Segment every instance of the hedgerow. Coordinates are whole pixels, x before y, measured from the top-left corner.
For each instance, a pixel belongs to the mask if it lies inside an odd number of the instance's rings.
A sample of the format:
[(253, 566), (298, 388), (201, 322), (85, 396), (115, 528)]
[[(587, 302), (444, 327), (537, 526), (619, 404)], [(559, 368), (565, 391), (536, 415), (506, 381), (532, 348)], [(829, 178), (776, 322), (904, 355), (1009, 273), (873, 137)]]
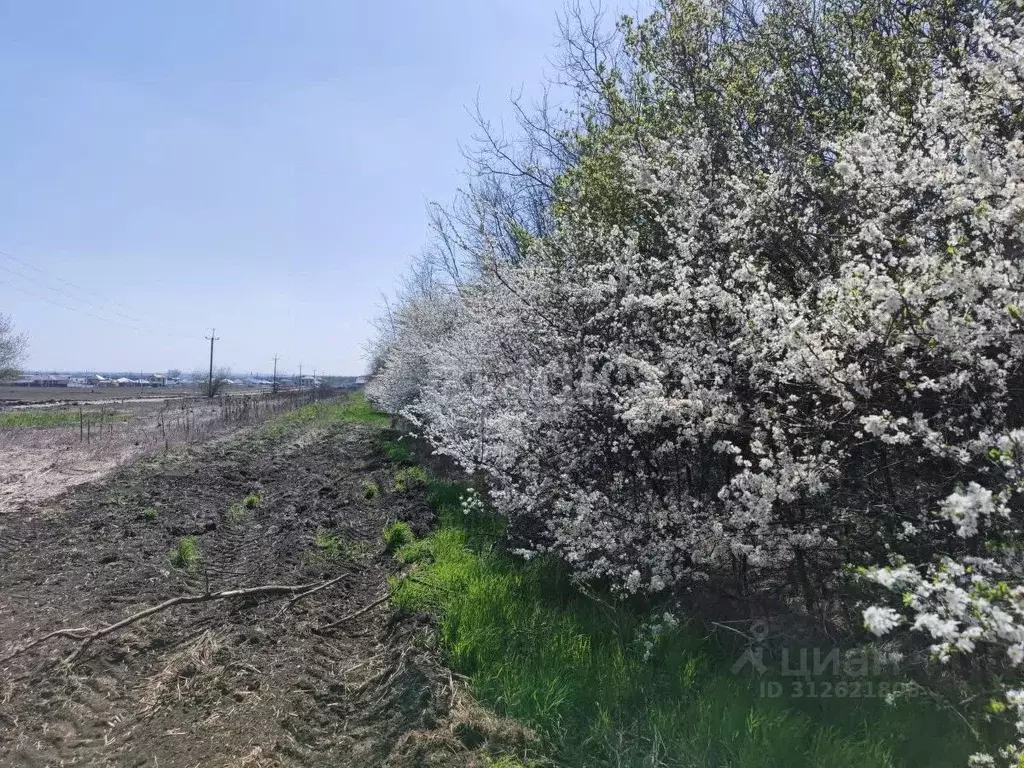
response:
[[(510, 521), (522, 554), (553, 553), (587, 579), (601, 579), (628, 593), (729, 587), (740, 594), (773, 593), (811, 613), (853, 606), (875, 636), (908, 629), (926, 637), (935, 660), (982, 670), (1024, 725), (1024, 688), (1017, 670), (1024, 659), (1024, 560), (1020, 555), (1024, 452), (1024, 11), (1020, 2), (770, 2), (756, 7), (664, 0), (646, 20), (623, 19), (611, 39), (572, 38), (570, 52), (587, 42), (598, 55), (592, 67), (570, 58), (579, 98), (576, 123), (554, 128), (532, 121), (527, 140), (553, 136), (565, 151), (548, 153), (549, 185), (476, 190), (482, 236), (460, 240), (460, 262), (450, 253), (458, 216), (442, 229), (442, 270), (410, 284), (381, 327), (369, 396), (383, 409), (402, 413), (443, 453), (490, 480), (489, 502)], [(545, 216), (528, 220), (505, 204), (509, 196), (544, 208)], [(1023, 740), (1005, 749), (1011, 765), (1022, 757)], [(519, 173), (545, 178), (501, 152)]]

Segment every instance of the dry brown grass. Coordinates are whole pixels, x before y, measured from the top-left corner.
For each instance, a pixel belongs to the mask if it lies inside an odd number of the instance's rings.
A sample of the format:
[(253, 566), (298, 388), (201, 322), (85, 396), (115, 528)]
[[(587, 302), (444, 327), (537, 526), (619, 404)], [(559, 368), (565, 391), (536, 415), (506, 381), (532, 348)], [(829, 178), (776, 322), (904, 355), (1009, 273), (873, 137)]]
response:
[[(81, 407), (83, 426), (44, 428), (21, 427), (0, 428), (0, 514), (53, 497), (74, 486), (99, 479), (119, 467), (143, 456), (224, 436), (286, 408), (291, 396), (261, 397), (257, 405), (253, 398), (195, 398), (172, 400), (137, 399), (112, 406), (104, 404), (89, 404)], [(252, 406), (243, 412), (243, 401), (247, 399)], [(109, 418), (115, 410), (118, 418)], [(77, 407), (69, 410), (78, 415)]]

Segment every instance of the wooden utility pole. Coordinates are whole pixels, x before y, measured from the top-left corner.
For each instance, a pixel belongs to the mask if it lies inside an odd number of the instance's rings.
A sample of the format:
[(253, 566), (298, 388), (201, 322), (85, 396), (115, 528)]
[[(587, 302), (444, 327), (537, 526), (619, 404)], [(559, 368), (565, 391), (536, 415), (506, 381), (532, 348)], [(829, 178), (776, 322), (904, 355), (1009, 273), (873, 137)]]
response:
[(274, 366), (272, 391), (275, 393), (277, 392), (277, 368), (278, 356), (276, 353), (273, 358)]
[(209, 367), (208, 390), (208, 397), (212, 398), (214, 394), (212, 382), (213, 366), (214, 342), (220, 338), (215, 336), (215, 328), (213, 328), (210, 337), (206, 337), (210, 342), (210, 356)]

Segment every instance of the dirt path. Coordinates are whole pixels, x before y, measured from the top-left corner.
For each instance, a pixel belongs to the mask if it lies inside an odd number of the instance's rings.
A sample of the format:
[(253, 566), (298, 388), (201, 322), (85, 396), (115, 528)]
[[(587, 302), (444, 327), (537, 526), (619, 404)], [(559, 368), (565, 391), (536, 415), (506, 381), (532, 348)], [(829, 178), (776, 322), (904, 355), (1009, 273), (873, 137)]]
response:
[[(76, 487), (41, 507), (26, 507), (0, 516), (0, 658), (27, 640), (54, 629), (105, 625), (174, 596), (267, 584), (304, 584), (344, 575), (339, 582), (283, 611), (284, 598), (178, 606), (95, 643), (71, 671), (54, 664), (76, 647), (71, 640), (59, 640), (0, 664), (0, 765), (267, 766), (484, 765), (483, 759), (453, 736), (463, 699), (429, 650), (431, 629), (422, 622), (393, 622), (386, 607), (370, 611), (336, 629), (318, 633), (317, 627), (370, 605), (384, 593), (392, 562), (380, 551), (379, 532), (387, 516), (413, 516), (402, 496), (364, 497), (364, 483), (373, 479), (386, 490), (391, 471), (375, 452), (375, 429), (361, 424), (254, 431), (236, 439), (137, 462), (103, 480)], [(184, 536), (194, 536), (203, 559), (192, 573), (171, 566), (167, 553)], [(249, 493), (260, 495), (255, 509), (236, 508)]]

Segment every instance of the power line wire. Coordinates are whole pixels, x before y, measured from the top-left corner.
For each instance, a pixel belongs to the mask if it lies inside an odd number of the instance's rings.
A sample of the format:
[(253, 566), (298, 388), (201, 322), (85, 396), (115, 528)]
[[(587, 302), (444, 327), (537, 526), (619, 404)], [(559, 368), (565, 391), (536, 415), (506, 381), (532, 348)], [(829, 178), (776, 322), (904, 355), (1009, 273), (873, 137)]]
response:
[(42, 294), (5, 280), (0, 280), (0, 285), (6, 285), (17, 291), (28, 295), (34, 298), (65, 310), (88, 316), (98, 320), (132, 330), (140, 333), (151, 334), (158, 334), (178, 340), (194, 340), (195, 337), (179, 333), (175, 334), (159, 328), (152, 327), (148, 328), (135, 324), (99, 315), (82, 308), (68, 305)]
[[(156, 333), (180, 340), (194, 339), (194, 336), (184, 334), (168, 325), (149, 322), (131, 316), (110, 307), (100, 305), (47, 284), (10, 267), (0, 264), (0, 269), (14, 276), (38, 285), (56, 294), (106, 313), (110, 313), (119, 316), (121, 320), (96, 314), (80, 307), (71, 306), (27, 289), (23, 286), (4, 281), (0, 282), (45, 302), (69, 311), (80, 313), (105, 322), (123, 326), (139, 332), (148, 333)], [(26, 263), (1, 250), (0, 255), (21, 263)], [(55, 278), (70, 285), (74, 284), (59, 278)], [(41, 274), (47, 274), (41, 270), (31, 267)]]
[(145, 322), (140, 319), (111, 308), (119, 306), (126, 310), (127, 307), (94, 291), (84, 288), (53, 273), (48, 272), (4, 250), (0, 250), (0, 256), (25, 267), (49, 279), (58, 281), (80, 292), (92, 295), (104, 303), (100, 308), (93, 302), (79, 296), (75, 296), (52, 286), (48, 286), (41, 281), (10, 269), (0, 266), (10, 272), (17, 274), (22, 277), (42, 285), (48, 289), (72, 299), (98, 308), (111, 311), (134, 322)]
[(9, 281), (0, 280), (0, 285), (7, 285), (32, 297), (61, 308), (67, 310), (81, 313), (102, 321), (117, 324), (122, 324), (121, 321), (114, 320), (109, 318), (100, 316), (86, 310), (76, 307), (70, 306), (54, 300), (46, 296), (24, 288), (23, 286), (17, 286)]
[(100, 306), (94, 303), (47, 285), (43, 282), (4, 265), (0, 263), (0, 269), (8, 273), (41, 286), (46, 289), (57, 294), (73, 301), (81, 303), (103, 311), (108, 311), (119, 315), (132, 322), (139, 323), (143, 322), (135, 318), (131, 317), (105, 307)]

